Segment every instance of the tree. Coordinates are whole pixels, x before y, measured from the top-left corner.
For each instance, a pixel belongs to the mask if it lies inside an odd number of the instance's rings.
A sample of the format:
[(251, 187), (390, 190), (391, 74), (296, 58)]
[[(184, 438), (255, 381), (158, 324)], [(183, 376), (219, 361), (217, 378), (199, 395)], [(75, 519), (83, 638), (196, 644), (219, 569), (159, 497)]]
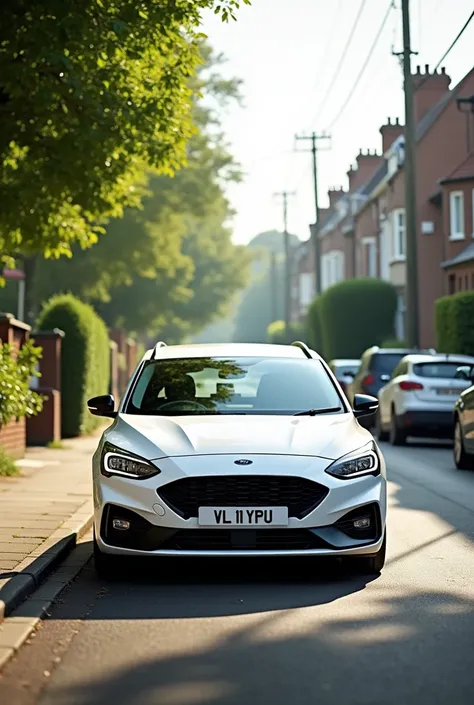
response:
[(232, 214), (223, 191), (225, 182), (239, 179), (239, 170), (228, 150), (213, 105), (220, 107), (230, 99), (238, 99), (240, 81), (222, 79), (218, 70), (223, 58), (214, 56), (208, 45), (200, 43), (203, 63), (192, 83), (194, 90), (204, 93), (205, 102), (196, 97), (193, 115), (198, 132), (189, 140), (187, 164), (172, 177), (148, 171), (141, 208), (126, 209), (122, 218), (113, 219), (106, 227), (106, 232), (94, 246), (84, 251), (76, 245), (72, 260), (40, 260), (36, 277), (35, 298), (40, 301), (57, 292), (70, 291), (93, 305), (110, 325), (119, 325), (138, 333), (166, 334), (170, 339), (179, 339), (198, 330), (223, 312), (237, 290), (245, 285), (249, 256), (245, 249), (232, 244), (231, 233), (226, 224)]
[(284, 269), (281, 264), (277, 267), (276, 284), (277, 297), (276, 304), (276, 319), (274, 317), (274, 308), (272, 300), (272, 286), (271, 277), (269, 272), (247, 289), (242, 299), (236, 315), (233, 338), (234, 342), (257, 342), (264, 343), (268, 341), (268, 327), (275, 320), (280, 319), (284, 316)]
[(184, 161), (188, 139), (193, 134), (190, 78), (200, 62), (198, 29), (202, 11), (214, 7), (224, 20), (234, 19), (239, 0), (84, 0), (78, 4), (76, 0), (4, 0), (0, 10), (0, 245), (3, 261), (11, 261), (8, 257), (40, 251), (47, 256), (70, 255), (74, 243), (86, 248), (96, 241), (105, 218), (121, 216), (124, 208), (138, 205), (140, 198), (139, 184), (145, 165), (165, 174), (172, 174)]

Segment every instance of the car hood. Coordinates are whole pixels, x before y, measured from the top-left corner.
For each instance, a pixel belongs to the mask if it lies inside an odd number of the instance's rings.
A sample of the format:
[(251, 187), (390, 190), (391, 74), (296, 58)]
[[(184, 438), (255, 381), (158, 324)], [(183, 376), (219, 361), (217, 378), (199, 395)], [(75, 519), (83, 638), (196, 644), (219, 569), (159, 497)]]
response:
[(333, 460), (364, 445), (372, 439), (371, 434), (359, 425), (352, 413), (310, 417), (266, 416), (204, 416), (162, 417), (119, 414), (117, 420), (105, 433), (106, 440), (121, 448), (151, 460), (169, 457), (223, 454), (269, 454), (315, 456)]

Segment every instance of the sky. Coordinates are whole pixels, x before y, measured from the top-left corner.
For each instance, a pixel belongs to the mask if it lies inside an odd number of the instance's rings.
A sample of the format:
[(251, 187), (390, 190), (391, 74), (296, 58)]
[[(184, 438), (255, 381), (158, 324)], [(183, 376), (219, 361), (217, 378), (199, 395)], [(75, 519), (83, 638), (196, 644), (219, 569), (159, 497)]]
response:
[[(232, 106), (221, 117), (231, 150), (244, 172), (243, 184), (229, 186), (228, 196), (236, 213), (233, 223), (234, 242), (244, 244), (261, 231), (282, 228), (282, 203), (274, 194), (284, 190), (297, 192), (288, 200), (289, 230), (302, 239), (309, 237), (309, 223), (314, 221), (314, 205), (311, 154), (294, 152), (294, 133), (327, 132), (332, 139), (322, 143), (318, 156), (319, 206), (326, 207), (328, 188), (347, 184), (347, 171), (361, 149), (381, 149), (380, 127), (390, 117), (403, 119), (402, 71), (399, 58), (391, 54), (402, 50), (401, 0), (396, 0), (387, 22), (365, 71), (345, 109), (340, 112), (364, 63), (390, 4), (389, 0), (366, 0), (354, 35), (337, 78), (333, 79), (354, 22), (363, 0), (252, 0), (252, 6), (242, 6), (238, 13), (238, 21), (224, 24), (211, 13), (205, 15), (203, 29), (214, 49), (226, 56), (225, 75), (243, 79), (244, 107)], [(419, 54), (412, 57), (412, 66), (436, 65), (473, 11), (473, 0), (410, 0), (412, 47)], [(455, 85), (474, 65), (474, 19), (443, 64)], [(298, 149), (310, 147), (309, 143), (299, 142)]]

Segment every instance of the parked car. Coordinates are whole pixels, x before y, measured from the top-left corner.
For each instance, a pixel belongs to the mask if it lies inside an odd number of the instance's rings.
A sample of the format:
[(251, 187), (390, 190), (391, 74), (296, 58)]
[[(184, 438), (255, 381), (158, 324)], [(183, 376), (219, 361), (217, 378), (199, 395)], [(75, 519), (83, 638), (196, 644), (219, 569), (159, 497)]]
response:
[(376, 435), (380, 441), (389, 439), (393, 445), (401, 445), (405, 443), (408, 436), (453, 438), (453, 411), (457, 397), (472, 383), (459, 377), (458, 370), (461, 365), (474, 365), (474, 357), (458, 355), (428, 355), (412, 354), (404, 357), (394, 370), (390, 382), (379, 390), (379, 408), (376, 418)]
[(459, 368), (457, 372), (457, 377), (464, 380), (468, 386), (460, 395), (455, 403), (454, 410), (454, 459), (456, 467), (461, 470), (465, 470), (474, 468), (474, 366), (465, 365)]
[[(353, 400), (356, 394), (366, 394), (377, 397), (380, 389), (389, 381), (394, 370), (400, 361), (405, 356), (416, 351), (409, 349), (386, 349), (374, 346), (365, 351), (361, 358), (359, 369), (352, 383), (348, 385), (347, 394), (350, 401)], [(373, 417), (368, 417), (362, 421), (365, 428), (371, 428), (374, 421)]]
[(330, 361), (329, 366), (331, 370), (347, 396), (348, 386), (354, 379), (360, 366), (360, 359), (335, 359)]
[(351, 409), (326, 363), (303, 343), (285, 346), (242, 344), (164, 346), (159, 344), (143, 356), (116, 411), (113, 396), (107, 395), (88, 400), (90, 412), (113, 419), (113, 423), (105, 430), (93, 458), (94, 512), (94, 561), (100, 575), (123, 570), (123, 556), (222, 558), (256, 556), (260, 559), (282, 556), (336, 556), (367, 573), (379, 573), (385, 560), (386, 476), (384, 459), (373, 437), (356, 420), (377, 410), (376, 398), (358, 395)]

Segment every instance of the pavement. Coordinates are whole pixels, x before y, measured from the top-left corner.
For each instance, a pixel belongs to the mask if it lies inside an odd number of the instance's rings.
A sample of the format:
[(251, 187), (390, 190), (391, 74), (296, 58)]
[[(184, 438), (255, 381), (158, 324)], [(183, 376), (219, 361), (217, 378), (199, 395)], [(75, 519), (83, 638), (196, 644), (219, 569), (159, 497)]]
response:
[(90, 528), (92, 517), (91, 456), (99, 439), (95, 436), (66, 441), (63, 449), (29, 448), (25, 458), (17, 463), (21, 474), (17, 477), (0, 478), (0, 622), (26, 597), (37, 588), (45, 576), (74, 546), (78, 538)]
[(67, 560), (77, 577), (54, 599), (56, 570), (43, 587), (43, 603), (35, 592), (4, 624), (18, 630), (42, 608), (44, 616), (21, 649), (7, 662), (0, 680), (0, 702), (21, 705), (170, 705), (304, 705), (316, 702), (320, 705), (401, 705), (471, 705), (474, 701), (474, 674), (471, 663), (474, 644), (474, 473), (454, 470), (451, 449), (436, 443), (396, 449), (383, 444), (389, 479), (388, 560), (380, 578), (351, 577), (320, 561), (273, 560), (269, 561), (149, 562), (132, 574), (125, 572), (121, 581), (109, 583), (97, 579), (90, 561), (92, 546), (90, 534), (85, 534)]

